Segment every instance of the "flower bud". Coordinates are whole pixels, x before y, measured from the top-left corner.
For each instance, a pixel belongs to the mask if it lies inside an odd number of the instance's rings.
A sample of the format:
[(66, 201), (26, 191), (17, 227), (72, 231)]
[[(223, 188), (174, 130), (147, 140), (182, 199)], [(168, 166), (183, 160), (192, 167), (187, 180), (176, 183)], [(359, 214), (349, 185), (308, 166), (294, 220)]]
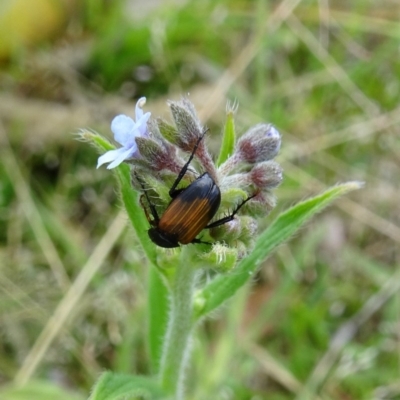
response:
[[(147, 137), (142, 137), (136, 138), (136, 143), (142, 159), (137, 161), (145, 161), (146, 166), (151, 170), (158, 172), (164, 170), (168, 170), (178, 174), (184, 163), (177, 155), (177, 148), (163, 138), (156, 121), (150, 120), (148, 124), (149, 128), (149, 133)], [(140, 165), (144, 163), (139, 162), (135, 163)]]
[(201, 257), (209, 265), (214, 269), (221, 271), (227, 271), (231, 270), (235, 266), (238, 256), (237, 250), (233, 247), (228, 247), (220, 243), (215, 243), (212, 247), (211, 251), (207, 253), (203, 253)]
[(239, 173), (237, 174), (236, 174), (225, 176), (221, 179), (220, 187), (224, 192), (228, 190), (229, 191), (236, 188), (241, 190), (241, 193), (246, 192), (253, 183), (250, 177), (250, 173)]
[(256, 163), (269, 160), (275, 157), (280, 149), (281, 137), (279, 133), (273, 125), (269, 124), (258, 124), (247, 131), (239, 140), (236, 147), (236, 151), (240, 154), (240, 159), (249, 163)]
[(175, 151), (172, 147), (170, 153), (157, 141), (151, 138), (137, 138), (136, 141), (141, 157), (147, 162), (150, 168), (154, 171), (159, 171), (163, 169), (170, 168), (171, 162), (174, 162)]
[(203, 129), (196, 115), (193, 105), (186, 99), (182, 99), (181, 101), (169, 101), (168, 103), (177, 129), (176, 132), (176, 138), (172, 142), (177, 144), (183, 151), (191, 152), (194, 146), (203, 133)]
[(238, 260), (240, 260), (249, 254), (250, 251), (253, 246), (253, 244), (249, 245), (247, 245), (241, 241), (237, 241), (235, 244), (235, 248), (236, 246)]
[(252, 217), (248, 216), (245, 215), (240, 217), (241, 221), (242, 231), (239, 239), (241, 243), (243, 243), (245, 246), (247, 253), (251, 251), (254, 246), (256, 236), (258, 227), (257, 221)]
[(254, 218), (247, 216), (241, 216), (240, 218), (242, 231), (240, 236), (241, 240), (246, 241), (250, 238), (251, 239), (253, 239), (256, 234), (258, 226), (257, 222)]
[(263, 217), (268, 215), (276, 205), (276, 201), (275, 197), (271, 192), (267, 191), (260, 191), (257, 195), (248, 202), (245, 206), (249, 214), (255, 217)]
[(158, 128), (161, 134), (165, 139), (171, 143), (176, 144), (177, 135), (177, 129), (172, 125), (162, 118), (157, 118), (156, 123), (157, 121)]
[(229, 243), (235, 240), (240, 236), (241, 232), (241, 223), (240, 219), (236, 218), (235, 219), (217, 227), (210, 229), (210, 234), (213, 239), (223, 241)]
[(256, 186), (261, 189), (272, 189), (280, 185), (282, 181), (283, 177), (283, 171), (279, 164), (273, 161), (267, 161), (256, 164), (252, 169), (249, 174), (251, 178), (252, 183)]

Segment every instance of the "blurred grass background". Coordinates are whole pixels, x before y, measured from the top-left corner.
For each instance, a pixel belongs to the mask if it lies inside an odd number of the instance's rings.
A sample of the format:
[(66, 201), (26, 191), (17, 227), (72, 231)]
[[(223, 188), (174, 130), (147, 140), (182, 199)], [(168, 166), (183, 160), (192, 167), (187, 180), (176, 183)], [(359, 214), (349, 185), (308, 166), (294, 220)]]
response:
[(285, 171), (276, 213), (332, 184), (349, 180), (365, 180), (366, 188), (334, 204), (265, 262), (254, 283), (197, 330), (188, 387), (190, 399), (254, 399), (400, 399), (399, 247), (400, 105), (400, 6), (397, 0), (366, 1), (292, 0), (267, 1), (223, 0), (149, 1), (63, 0), (1, 0), (0, 15), (0, 399), (84, 399), (97, 376), (106, 369), (130, 373), (150, 373), (146, 355), (146, 268), (142, 253), (118, 201), (116, 181), (106, 168), (95, 170), (97, 156), (93, 148), (74, 139), (73, 132), (88, 126), (111, 138), (110, 119), (118, 113), (133, 115), (135, 100), (144, 95), (151, 113), (168, 117), (166, 98), (177, 99), (189, 93), (204, 123), (211, 128), (209, 144), (217, 153), (227, 99), (239, 102), (236, 124), (239, 134), (258, 121), (274, 122), (284, 137), (279, 159)]

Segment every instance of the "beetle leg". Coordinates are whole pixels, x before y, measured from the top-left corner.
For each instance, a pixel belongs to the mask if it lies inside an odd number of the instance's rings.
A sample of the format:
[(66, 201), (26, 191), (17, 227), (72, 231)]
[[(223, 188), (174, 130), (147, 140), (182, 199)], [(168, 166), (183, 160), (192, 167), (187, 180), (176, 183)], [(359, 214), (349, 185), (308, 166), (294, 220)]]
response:
[[(144, 211), (147, 219), (152, 226), (157, 225), (159, 221), (160, 220), (156, 209), (154, 205), (151, 201), (149, 197), (146, 189), (142, 180), (135, 171), (134, 173), (137, 180), (141, 186), (143, 191), (143, 195), (140, 198), (140, 204), (141, 204)], [(150, 219), (147, 208), (143, 203), (142, 199), (144, 194), (145, 198), (146, 196), (146, 200), (150, 209), (150, 211), (153, 217), (153, 220)]]
[(217, 227), (222, 225), (228, 222), (233, 220), (235, 216), (242, 206), (258, 194), (258, 192), (257, 192), (241, 202), (231, 214), (218, 220), (213, 222), (205, 227), (204, 229), (209, 229)]
[(176, 188), (179, 184), (186, 173), (190, 163), (194, 157), (196, 151), (201, 141), (204, 137), (208, 130), (209, 129), (205, 129), (204, 131), (197, 141), (190, 156), (188, 160), (179, 173), (169, 192), (170, 197), (173, 198), (177, 196), (177, 194), (182, 190), (180, 189), (176, 190)]
[(212, 243), (204, 241), (203, 241), (200, 239), (194, 238), (196, 239), (194, 239), (189, 243), (196, 244), (205, 244), (212, 245)]
[(154, 219), (153, 211), (150, 209), (151, 214), (153, 218), (150, 218), (148, 207), (148, 204), (145, 204), (143, 200), (145, 196), (146, 195), (141, 195), (140, 198), (140, 203), (144, 211), (146, 218), (150, 224), (150, 225), (154, 226), (157, 222), (155, 218)]

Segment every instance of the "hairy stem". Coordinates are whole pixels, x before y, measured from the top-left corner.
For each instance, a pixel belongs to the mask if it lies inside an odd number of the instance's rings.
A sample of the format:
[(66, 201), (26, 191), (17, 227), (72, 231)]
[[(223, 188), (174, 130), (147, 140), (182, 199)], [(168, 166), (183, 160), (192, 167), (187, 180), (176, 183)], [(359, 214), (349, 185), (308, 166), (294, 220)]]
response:
[(190, 346), (190, 338), (193, 325), (193, 292), (196, 270), (190, 261), (189, 246), (185, 246), (182, 250), (180, 262), (177, 267), (174, 281), (171, 291), (171, 309), (167, 332), (165, 338), (160, 373), (160, 384), (167, 394), (175, 396), (174, 399), (179, 400), (183, 399), (184, 392), (183, 388), (186, 365), (189, 358)]

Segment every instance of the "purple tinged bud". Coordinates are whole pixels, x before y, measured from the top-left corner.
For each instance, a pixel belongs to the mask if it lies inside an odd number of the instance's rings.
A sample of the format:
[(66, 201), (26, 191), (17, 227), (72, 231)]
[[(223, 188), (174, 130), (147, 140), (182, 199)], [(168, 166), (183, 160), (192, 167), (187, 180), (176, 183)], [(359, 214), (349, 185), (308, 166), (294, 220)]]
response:
[(232, 188), (238, 188), (244, 190), (248, 189), (251, 184), (253, 183), (250, 177), (250, 173), (239, 173), (237, 174), (229, 175), (222, 178), (220, 185), (220, 188), (224, 191), (225, 191)]
[(255, 165), (250, 172), (251, 182), (256, 186), (261, 189), (272, 189), (280, 185), (282, 181), (283, 177), (283, 171), (279, 164), (273, 161), (266, 161)]
[(243, 172), (222, 177), (220, 187), (226, 190), (230, 188), (239, 188), (248, 192), (250, 187), (253, 185), (259, 189), (264, 190), (269, 190), (279, 186), (283, 179), (283, 171), (279, 164), (274, 161), (265, 161), (254, 165), (250, 172)]
[(175, 150), (170, 154), (164, 151), (166, 150), (156, 140), (149, 138), (137, 138), (136, 141), (139, 151), (143, 159), (147, 161), (152, 170), (159, 171), (166, 168), (166, 164), (168, 160), (175, 155)]
[(177, 148), (163, 138), (160, 132), (158, 123), (152, 119), (148, 124), (149, 132), (148, 137), (144, 137), (136, 138), (137, 146), (141, 155), (142, 160), (146, 161), (147, 166), (153, 171), (157, 171), (168, 170), (178, 174), (183, 166), (184, 162), (181, 158), (177, 156)]
[(281, 143), (281, 136), (275, 127), (270, 124), (258, 124), (247, 131), (239, 140), (236, 147), (237, 151), (240, 155), (240, 159), (249, 163), (256, 163), (269, 160), (275, 157), (279, 151)]

